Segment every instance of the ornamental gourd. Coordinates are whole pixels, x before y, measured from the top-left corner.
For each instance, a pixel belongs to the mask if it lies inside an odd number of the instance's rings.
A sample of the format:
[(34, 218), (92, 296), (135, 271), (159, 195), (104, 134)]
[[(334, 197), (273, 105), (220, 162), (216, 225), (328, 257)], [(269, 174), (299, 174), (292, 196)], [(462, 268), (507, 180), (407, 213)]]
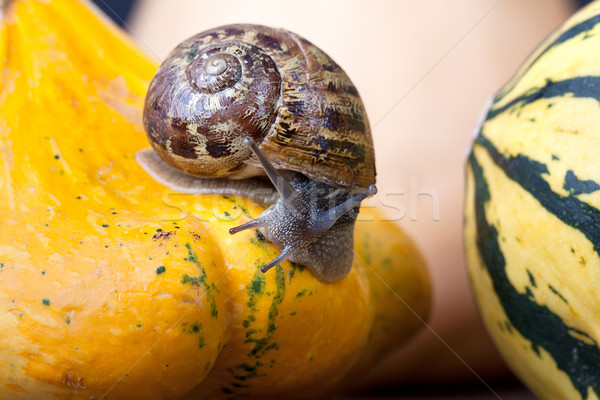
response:
[[(285, 30), (256, 25), (239, 24), (219, 27), (196, 35), (177, 46), (162, 64), (150, 85), (144, 106), (144, 125), (153, 148), (136, 154), (138, 161), (156, 179), (174, 189), (192, 193), (238, 194), (272, 204), (259, 218), (232, 229), (231, 234), (255, 227), (280, 250), (281, 254), (264, 266), (263, 272), (287, 259), (308, 266), (321, 281), (335, 281), (347, 276), (352, 265), (354, 223), (360, 202), (376, 192), (373, 143), (365, 110), (356, 88), (341, 68), (321, 50), (300, 36)], [(248, 181), (244, 179), (266, 173), (276, 189), (257, 180)]]
[(382, 221), (377, 211), (363, 206), (356, 222), (353, 267), (345, 278), (333, 283), (320, 282), (309, 269), (286, 260), (264, 275), (259, 268), (277, 256), (278, 250), (254, 229), (230, 236), (229, 229), (256, 218), (266, 208), (264, 204), (238, 195), (192, 195), (164, 188), (141, 169), (134, 155), (148, 146), (142, 119), (143, 99), (157, 66), (117, 28), (76, 0), (13, 0), (6, 6), (0, 26), (0, 303), (0, 398), (21, 400), (74, 399), (122, 399), (133, 400), (249, 398), (324, 398), (350, 387), (391, 350), (406, 342), (422, 325), (430, 304), (429, 280), (421, 255), (409, 239), (391, 222)]
[(596, 1), (574, 15), (536, 50), (516, 75), (494, 98), (476, 135), (468, 164), (465, 236), (469, 271), (476, 300), (487, 328), (501, 353), (514, 372), (542, 399), (596, 399), (600, 394), (600, 299), (598, 288), (600, 273), (600, 62), (600, 2)]

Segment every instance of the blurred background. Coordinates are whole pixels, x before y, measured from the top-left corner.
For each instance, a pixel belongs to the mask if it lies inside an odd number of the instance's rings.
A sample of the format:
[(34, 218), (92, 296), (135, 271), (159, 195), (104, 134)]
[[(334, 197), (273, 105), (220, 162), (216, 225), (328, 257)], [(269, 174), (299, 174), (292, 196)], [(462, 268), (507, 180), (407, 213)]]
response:
[(130, 33), (159, 62), (179, 42), (203, 30), (228, 23), (247, 22), (286, 28), (303, 36), (324, 50), (345, 69), (359, 90), (367, 109), (373, 132), (377, 162), (379, 195), (386, 194), (387, 208), (382, 209), (414, 238), (427, 260), (433, 284), (434, 303), (429, 325), (401, 352), (393, 354), (366, 379), (366, 385), (378, 387), (379, 396), (395, 396), (399, 393), (419, 399), (424, 385), (429, 388), (428, 398), (451, 398), (446, 393), (453, 390), (455, 398), (488, 399), (529, 399), (533, 398), (514, 380), (493, 348), (477, 315), (468, 285), (461, 238), (464, 165), (472, 131), (484, 102), (508, 80), (520, 64), (546, 36), (586, 2), (571, 0), (431, 0), (418, 1), (398, 0), (306, 0), (210, 1), (188, 0), (95, 0), (99, 7)]

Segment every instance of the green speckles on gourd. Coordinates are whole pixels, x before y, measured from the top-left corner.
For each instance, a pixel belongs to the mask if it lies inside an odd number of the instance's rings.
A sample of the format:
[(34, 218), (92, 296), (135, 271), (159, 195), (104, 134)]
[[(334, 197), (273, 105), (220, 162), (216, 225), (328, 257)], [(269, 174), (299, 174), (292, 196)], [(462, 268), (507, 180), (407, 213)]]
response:
[(189, 323), (183, 323), (182, 326), (182, 330), (184, 333), (193, 334), (198, 336), (198, 346), (199, 348), (203, 348), (206, 344), (204, 334), (201, 323), (196, 321), (197, 322)]
[(204, 270), (202, 265), (193, 249), (192, 248), (190, 243), (186, 243), (185, 246), (188, 252), (188, 256), (184, 259), (184, 261), (188, 261), (193, 263), (201, 269)]
[(255, 235), (254, 237), (250, 237), (249, 240), (252, 245), (260, 249), (264, 248), (266, 241), (266, 239), (258, 229), (254, 230)]
[(211, 310), (211, 314), (214, 318), (218, 317), (218, 313), (214, 296), (213, 291), (216, 287), (213, 282), (212, 287), (207, 284), (205, 280), (206, 276), (205, 274), (198, 277), (192, 277), (187, 274), (184, 274), (181, 279), (181, 284), (189, 284), (195, 286), (203, 286), (206, 292), (206, 298), (209, 303)]
[(253, 219), (254, 218), (251, 214), (246, 208), (239, 204), (237, 204), (236, 207), (240, 209), (245, 216)]
[(44, 298), (43, 300), (42, 298), (42, 304), (46, 306), (50, 306), (50, 300), (48, 298)]
[[(267, 292), (265, 291), (266, 283), (265, 273), (260, 272), (260, 266), (256, 268), (256, 273), (247, 287), (248, 299), (247, 305), (250, 312), (247, 318), (243, 321), (242, 325), (246, 331), (246, 338), (244, 342), (252, 346), (246, 356), (254, 361), (243, 363), (233, 368), (227, 369), (236, 381), (245, 381), (252, 378), (267, 375), (264, 373), (259, 373), (259, 368), (264, 365), (260, 360), (267, 352), (279, 349), (279, 345), (274, 341), (274, 334), (277, 329), (277, 319), (280, 313), (279, 308), (285, 297), (285, 275), (280, 264), (274, 268), (275, 290)], [(258, 300), (263, 296), (272, 296), (272, 300), (267, 314), (266, 329), (262, 326), (257, 326)], [(234, 385), (230, 385), (236, 388), (246, 387), (238, 384)]]
[(381, 264), (382, 267), (389, 270), (389, 269), (393, 268), (392, 261), (393, 260), (389, 257), (386, 257), (382, 259)]
[(233, 368), (228, 368), (227, 371), (232, 375), (235, 380), (240, 381), (246, 381), (253, 378), (257, 377), (266, 376), (266, 373), (258, 374), (258, 368), (262, 367), (264, 364), (259, 361), (255, 361), (252, 365), (247, 363), (243, 363)]
[[(276, 292), (268, 312), (267, 329), (265, 336), (261, 338), (255, 338), (255, 332), (249, 331), (250, 333), (245, 341), (247, 343), (253, 343), (254, 345), (248, 356), (256, 358), (260, 358), (267, 350), (279, 348), (277, 344), (272, 342), (274, 331), (277, 329), (276, 318), (279, 313), (279, 307), (285, 295), (285, 281), (282, 267), (278, 264), (275, 268)], [(249, 307), (251, 304), (254, 306), (256, 294), (254, 293), (250, 295)], [(251, 306), (251, 314), (256, 312), (255, 308)], [(264, 292), (264, 285), (261, 285), (260, 293)], [(258, 270), (257, 273), (261, 274)], [(259, 331), (255, 329), (257, 333)]]
[(246, 372), (256, 372), (256, 366), (252, 366), (248, 364), (244, 363), (236, 367), (237, 368), (245, 371)]
[(248, 307), (252, 309), (255, 307), (257, 300), (257, 296), (263, 295), (266, 282), (265, 274), (259, 272), (255, 273), (255, 274), (247, 288), (249, 296)]
[(279, 265), (275, 272), (276, 287), (277, 289), (271, 305), (269, 311), (268, 317), (269, 323), (267, 332), (270, 333), (274, 331), (277, 327), (275, 320), (279, 312), (279, 306), (282, 302), (285, 295), (285, 283), (284, 274), (282, 269)]
[(304, 272), (304, 269), (305, 267), (299, 264), (293, 263), (295, 262), (290, 262), (291, 268), (290, 266), (289, 273), (288, 283), (291, 284), (297, 270), (300, 273)]
[(296, 294), (296, 298), (298, 298), (306, 296), (311, 296), (313, 295), (313, 291), (309, 291), (309, 290), (305, 288), (303, 289), (297, 293)]
[(156, 270), (156, 274), (159, 275), (160, 275), (166, 272), (166, 268), (163, 266), (159, 266)]
[(181, 284), (189, 284), (195, 286), (200, 286), (204, 288), (206, 295), (206, 299), (210, 307), (212, 316), (216, 318), (218, 317), (218, 312), (214, 292), (220, 293), (214, 283), (208, 284), (207, 279), (207, 275), (205, 270), (197, 255), (194, 251), (189, 243), (186, 243), (185, 246), (188, 252), (187, 257), (183, 260), (194, 263), (201, 271), (200, 276), (196, 277), (189, 276), (188, 274), (184, 274), (181, 279)]
[(202, 324), (196, 321), (190, 324), (188, 323), (183, 323), (182, 326), (182, 331), (185, 333), (197, 333), (201, 332), (202, 328)]

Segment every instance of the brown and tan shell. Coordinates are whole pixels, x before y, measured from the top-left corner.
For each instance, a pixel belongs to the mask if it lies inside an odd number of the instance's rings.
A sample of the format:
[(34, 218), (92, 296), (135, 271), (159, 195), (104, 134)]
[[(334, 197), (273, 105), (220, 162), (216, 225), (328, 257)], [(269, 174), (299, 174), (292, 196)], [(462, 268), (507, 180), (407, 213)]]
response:
[(364, 106), (355, 87), (346, 74), (328, 55), (305, 39), (288, 31), (256, 25), (239, 24), (220, 27), (195, 35), (175, 48), (161, 66), (150, 86), (145, 102), (144, 121), (146, 131), (154, 149), (167, 164), (196, 176), (242, 178), (262, 174), (259, 162), (242, 142), (244, 137), (251, 136), (277, 169), (297, 171), (313, 179), (344, 188), (364, 188), (375, 183), (375, 164), (371, 132)]

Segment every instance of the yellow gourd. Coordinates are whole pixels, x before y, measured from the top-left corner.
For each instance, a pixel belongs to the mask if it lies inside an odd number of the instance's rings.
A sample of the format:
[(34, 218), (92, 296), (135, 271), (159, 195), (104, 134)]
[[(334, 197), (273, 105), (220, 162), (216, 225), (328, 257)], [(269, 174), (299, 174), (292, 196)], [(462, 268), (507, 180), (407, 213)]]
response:
[(241, 396), (260, 399), (284, 395), (289, 398), (314, 398), (328, 396), (346, 388), (395, 346), (400, 346), (421, 327), (430, 305), (429, 280), (421, 257), (411, 241), (373, 209), (363, 208), (356, 227), (355, 264), (349, 276), (333, 285), (318, 282), (307, 269), (286, 262), (264, 275), (258, 269), (277, 254), (277, 250), (252, 230), (231, 237), (227, 229), (259, 215), (264, 206), (241, 197), (184, 195), (166, 189), (144, 173), (134, 160), (135, 151), (148, 146), (141, 124), (141, 109), (146, 88), (157, 67), (123, 33), (76, 0), (15, 0), (5, 8), (0, 30), (0, 301), (0, 399), (193, 399)]

